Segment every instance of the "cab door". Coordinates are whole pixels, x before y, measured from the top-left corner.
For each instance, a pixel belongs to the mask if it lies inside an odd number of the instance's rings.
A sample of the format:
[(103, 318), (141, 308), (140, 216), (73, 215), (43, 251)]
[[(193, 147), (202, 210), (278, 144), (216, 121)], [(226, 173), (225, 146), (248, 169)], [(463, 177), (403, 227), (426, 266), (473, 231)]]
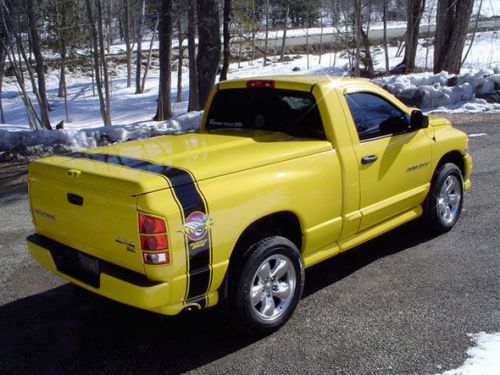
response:
[(360, 188), (360, 209), (362, 216), (359, 230), (361, 231), (417, 206), (422, 203), (428, 190), (431, 173), (431, 142), (426, 133), (426, 129), (411, 129), (410, 124), (410, 115), (407, 109), (402, 108), (387, 98), (371, 91), (345, 93), (345, 96), (357, 134), (358, 139), (354, 146), (356, 156), (358, 161)]

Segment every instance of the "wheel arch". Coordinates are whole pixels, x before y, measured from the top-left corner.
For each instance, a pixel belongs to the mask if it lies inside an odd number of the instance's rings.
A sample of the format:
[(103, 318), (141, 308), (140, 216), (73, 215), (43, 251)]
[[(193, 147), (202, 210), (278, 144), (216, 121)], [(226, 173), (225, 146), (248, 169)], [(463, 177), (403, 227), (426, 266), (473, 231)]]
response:
[(224, 299), (228, 297), (228, 286), (233, 274), (238, 268), (244, 257), (246, 249), (254, 242), (268, 236), (280, 236), (288, 239), (301, 251), (303, 242), (302, 229), (301, 223), (297, 215), (290, 211), (280, 211), (265, 216), (258, 219), (246, 227), (239, 237), (232, 251), (224, 280), (219, 290)]
[(451, 163), (457, 165), (457, 166), (460, 170), (463, 176), (465, 176), (465, 168), (464, 157), (462, 153), (459, 151), (455, 150), (447, 153), (442, 156), (437, 164), (433, 173), (433, 177), (438, 169), (442, 166), (447, 163)]

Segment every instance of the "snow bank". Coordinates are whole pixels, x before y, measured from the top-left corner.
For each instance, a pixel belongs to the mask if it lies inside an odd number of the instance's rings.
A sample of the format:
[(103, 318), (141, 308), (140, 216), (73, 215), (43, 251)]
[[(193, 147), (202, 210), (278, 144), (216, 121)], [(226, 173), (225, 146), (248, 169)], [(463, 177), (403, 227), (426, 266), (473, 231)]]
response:
[(194, 131), (200, 128), (203, 111), (187, 113), (162, 122), (150, 121), (128, 125), (93, 128), (78, 130), (62, 130), (14, 131), (0, 130), (0, 160), (28, 160), (37, 157), (82, 150), (110, 144), (117, 143), (168, 134), (176, 134)]
[(469, 336), (475, 343), (477, 345), (467, 350), (468, 358), (461, 367), (444, 372), (442, 375), (479, 375), (498, 374), (500, 367), (500, 332), (494, 333), (489, 333), (481, 332), (477, 334), (470, 334)]
[(438, 111), (451, 112), (455, 111), (466, 112), (478, 112), (496, 110), (500, 110), (500, 103), (489, 103), (480, 97), (500, 90), (500, 66), (493, 69), (483, 69), (458, 75), (451, 75), (446, 72), (442, 72), (438, 74), (426, 73), (392, 76), (375, 79), (372, 81), (387, 90), (407, 104), (421, 108), (427, 111)]

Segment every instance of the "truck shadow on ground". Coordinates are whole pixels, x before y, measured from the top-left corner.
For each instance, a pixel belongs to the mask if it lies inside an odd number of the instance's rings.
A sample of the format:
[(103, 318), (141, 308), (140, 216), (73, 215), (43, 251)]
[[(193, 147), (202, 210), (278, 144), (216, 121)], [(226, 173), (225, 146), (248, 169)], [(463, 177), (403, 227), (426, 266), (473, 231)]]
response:
[[(0, 373), (37, 373), (48, 374), (83, 373), (178, 373), (198, 368), (254, 343), (258, 340), (240, 335), (225, 323), (222, 312), (220, 308), (174, 317), (166, 317), (125, 306), (92, 294), (70, 284), (0, 306)], [(423, 234), (418, 223), (410, 223), (392, 232), (312, 268), (306, 271), (306, 287), (304, 295), (309, 296), (321, 289), (353, 273), (380, 258), (399, 252), (431, 238)], [(287, 334), (285, 328), (277, 334)]]

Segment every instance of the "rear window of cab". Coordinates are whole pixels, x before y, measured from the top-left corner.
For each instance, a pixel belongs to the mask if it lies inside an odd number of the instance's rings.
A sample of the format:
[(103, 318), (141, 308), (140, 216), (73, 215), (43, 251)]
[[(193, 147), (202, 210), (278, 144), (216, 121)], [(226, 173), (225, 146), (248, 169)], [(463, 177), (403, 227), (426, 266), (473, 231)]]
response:
[(206, 130), (227, 129), (250, 129), (282, 132), (299, 138), (326, 139), (320, 114), (314, 96), (307, 92), (278, 89), (256, 88), (249, 88), (245, 89), (227, 89), (218, 91), (213, 98), (207, 119)]

